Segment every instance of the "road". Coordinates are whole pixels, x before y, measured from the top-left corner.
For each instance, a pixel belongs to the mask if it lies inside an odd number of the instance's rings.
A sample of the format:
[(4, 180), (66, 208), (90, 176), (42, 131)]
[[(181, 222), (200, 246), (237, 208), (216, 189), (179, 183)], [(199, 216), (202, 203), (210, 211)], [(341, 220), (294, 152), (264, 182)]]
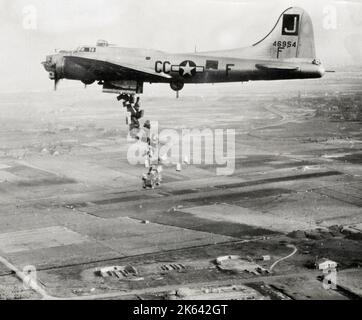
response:
[(270, 266), (270, 271), (272, 271), (274, 267), (282, 261), (283, 261), (295, 255), (298, 250), (294, 245), (287, 245), (288, 248), (292, 248), (293, 250), (293, 252), (287, 256), (280, 259), (273, 263), (271, 267)]

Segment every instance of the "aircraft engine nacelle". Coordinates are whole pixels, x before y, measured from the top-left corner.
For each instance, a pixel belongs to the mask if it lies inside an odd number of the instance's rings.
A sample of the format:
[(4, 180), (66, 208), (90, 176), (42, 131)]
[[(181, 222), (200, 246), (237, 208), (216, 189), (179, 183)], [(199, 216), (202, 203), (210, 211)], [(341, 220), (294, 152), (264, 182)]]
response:
[(85, 85), (90, 85), (94, 83), (96, 81), (94, 80), (82, 80), (82, 83)]
[(54, 80), (56, 79), (56, 72), (54, 71), (50, 71), (49, 74), (49, 79)]
[(171, 89), (177, 92), (182, 90), (184, 87), (184, 83), (180, 81), (173, 81), (175, 82), (171, 82), (170, 85)]

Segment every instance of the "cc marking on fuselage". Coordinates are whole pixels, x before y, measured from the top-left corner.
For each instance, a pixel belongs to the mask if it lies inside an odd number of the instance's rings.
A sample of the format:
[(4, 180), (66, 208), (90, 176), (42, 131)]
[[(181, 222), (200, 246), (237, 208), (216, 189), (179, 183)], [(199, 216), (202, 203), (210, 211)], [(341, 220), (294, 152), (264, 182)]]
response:
[(163, 62), (161, 61), (156, 61), (155, 66), (155, 72), (160, 73), (164, 73), (168, 74), (172, 72), (178, 72), (180, 76), (181, 76), (186, 78), (195, 76), (198, 73), (203, 73), (205, 69), (203, 66), (197, 66), (196, 63), (190, 60), (185, 60), (187, 61), (184, 61), (178, 65), (173, 65), (168, 61)]

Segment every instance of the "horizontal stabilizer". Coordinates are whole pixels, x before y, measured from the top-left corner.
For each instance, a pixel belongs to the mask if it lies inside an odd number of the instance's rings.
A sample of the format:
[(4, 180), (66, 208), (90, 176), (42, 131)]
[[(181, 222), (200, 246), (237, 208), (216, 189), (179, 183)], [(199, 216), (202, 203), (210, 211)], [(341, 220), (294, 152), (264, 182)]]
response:
[(256, 64), (256, 68), (260, 70), (271, 71), (278, 71), (293, 72), (300, 71), (300, 68), (296, 66), (281, 65), (275, 64)]

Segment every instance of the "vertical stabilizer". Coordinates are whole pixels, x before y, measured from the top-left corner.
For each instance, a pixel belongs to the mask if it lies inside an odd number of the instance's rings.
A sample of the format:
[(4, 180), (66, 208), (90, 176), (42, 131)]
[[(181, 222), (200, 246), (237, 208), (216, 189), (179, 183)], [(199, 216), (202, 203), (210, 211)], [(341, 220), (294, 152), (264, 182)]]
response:
[(282, 13), (274, 27), (267, 36), (252, 46), (252, 51), (255, 56), (272, 59), (291, 59), (295, 58), (308, 59), (316, 59), (314, 37), (314, 33), (312, 21), (308, 13), (302, 9), (297, 7), (292, 7)]

